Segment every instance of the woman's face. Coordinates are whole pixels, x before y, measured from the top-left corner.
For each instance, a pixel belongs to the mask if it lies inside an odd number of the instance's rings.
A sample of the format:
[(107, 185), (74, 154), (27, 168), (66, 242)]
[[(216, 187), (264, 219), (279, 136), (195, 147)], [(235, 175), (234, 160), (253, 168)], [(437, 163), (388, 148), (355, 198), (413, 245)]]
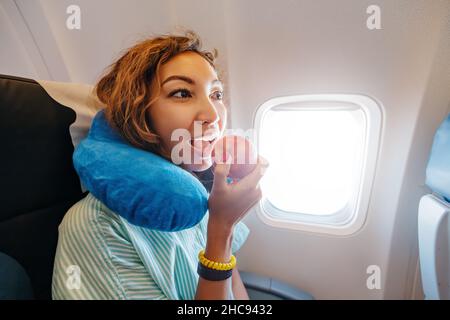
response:
[[(223, 135), (226, 123), (227, 112), (222, 100), (223, 94), (223, 88), (213, 67), (201, 56), (194, 52), (184, 52), (177, 55), (160, 67), (159, 76), (161, 85), (160, 94), (149, 109), (152, 126), (161, 139), (161, 152), (170, 158), (173, 149), (177, 144), (179, 149), (179, 140), (172, 141), (172, 133), (178, 129), (185, 129), (190, 135), (189, 139), (195, 139), (195, 141), (185, 140), (184, 150), (191, 152), (191, 161), (181, 165), (189, 171), (204, 171), (212, 165), (211, 152), (218, 138)], [(201, 141), (201, 138), (208, 140), (215, 137), (212, 142)]]

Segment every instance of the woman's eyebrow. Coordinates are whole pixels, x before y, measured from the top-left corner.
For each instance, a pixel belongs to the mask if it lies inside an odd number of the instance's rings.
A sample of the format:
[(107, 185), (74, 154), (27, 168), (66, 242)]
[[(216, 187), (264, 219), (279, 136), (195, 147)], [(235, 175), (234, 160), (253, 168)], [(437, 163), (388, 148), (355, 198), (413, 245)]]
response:
[(168, 82), (168, 81), (177, 80), (181, 80), (186, 82), (190, 84), (195, 84), (195, 81), (192, 79), (186, 76), (178, 75), (172, 75), (174, 76), (170, 76), (163, 81), (161, 85), (161, 86)]
[(211, 84), (216, 84), (216, 83), (222, 86), (223, 86), (222, 82), (218, 79), (216, 79), (212, 81)]
[[(172, 75), (174, 76), (170, 76), (163, 81), (161, 85), (162, 86), (166, 83), (173, 80), (179, 80), (184, 81), (192, 85), (195, 85), (195, 81), (192, 79), (186, 76), (180, 75)], [(217, 79), (216, 79), (211, 82), (211, 84), (219, 83), (218, 84), (222, 85), (221, 81)]]

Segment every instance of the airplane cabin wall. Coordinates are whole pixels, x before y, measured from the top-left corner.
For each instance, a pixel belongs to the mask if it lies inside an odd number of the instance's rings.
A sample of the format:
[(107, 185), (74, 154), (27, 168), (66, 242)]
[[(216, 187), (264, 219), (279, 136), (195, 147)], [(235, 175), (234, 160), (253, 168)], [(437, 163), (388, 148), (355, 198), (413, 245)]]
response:
[[(11, 11), (9, 6), (7, 14), (5, 3), (0, 5), (0, 41), (2, 45), (0, 52), (0, 73), (7, 74), (13, 74), (18, 76), (34, 78), (38, 76), (38, 73), (34, 65), (23, 44), (23, 40), (17, 31), (18, 27), (12, 24), (10, 19), (8, 18), (8, 13), (17, 12), (15, 6)], [(16, 15), (16, 19), (20, 22), (22, 22), (19, 16), (18, 20)]]
[[(422, 298), (421, 285), (419, 282), (417, 288), (413, 288), (414, 282), (409, 280), (415, 277), (417, 282), (420, 270), (418, 264), (417, 211), (420, 199), (423, 195), (432, 192), (424, 185), (425, 177), (425, 170), (428, 160), (435, 132), (443, 120), (450, 112), (450, 101), (449, 97), (450, 81), (450, 16), (442, 22), (440, 41), (436, 47), (436, 51), (424, 91), (420, 110), (416, 120), (414, 135), (412, 140), (398, 204), (393, 237), (391, 243), (391, 254), (394, 258), (390, 262), (387, 277), (388, 289), (385, 294), (385, 298), (395, 298), (403, 295), (407, 297), (410, 292), (417, 298)], [(406, 274), (404, 270), (410, 271)]]

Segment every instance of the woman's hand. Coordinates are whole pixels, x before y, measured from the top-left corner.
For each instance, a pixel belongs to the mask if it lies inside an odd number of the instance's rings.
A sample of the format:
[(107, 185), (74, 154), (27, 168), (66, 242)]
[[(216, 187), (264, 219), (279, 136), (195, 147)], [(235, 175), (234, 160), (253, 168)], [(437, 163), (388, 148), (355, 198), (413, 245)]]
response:
[(230, 170), (231, 164), (230, 158), (224, 163), (217, 163), (214, 173), (214, 180), (208, 203), (209, 209), (209, 224), (214, 226), (215, 231), (222, 229), (226, 232), (232, 231), (234, 226), (243, 218), (249, 209), (255, 205), (261, 198), (262, 194), (259, 183), (269, 165), (268, 161), (261, 156), (258, 156), (257, 164), (254, 170), (236, 183), (230, 184), (227, 183), (227, 176)]
[[(261, 199), (262, 195), (259, 182), (268, 166), (268, 161), (261, 157), (258, 157), (258, 162), (254, 170), (248, 175), (236, 183), (231, 184), (227, 184), (227, 176), (230, 170), (231, 162), (228, 158), (225, 164), (218, 163), (215, 168), (214, 175), (214, 180), (208, 203), (209, 207), (209, 218), (207, 230), (207, 239), (205, 251), (205, 257), (212, 261), (223, 262), (229, 262), (231, 257), (232, 241), (234, 227), (257, 202)], [(229, 279), (221, 281), (210, 281), (200, 277), (197, 287), (196, 295), (195, 299), (227, 299), (228, 295)]]

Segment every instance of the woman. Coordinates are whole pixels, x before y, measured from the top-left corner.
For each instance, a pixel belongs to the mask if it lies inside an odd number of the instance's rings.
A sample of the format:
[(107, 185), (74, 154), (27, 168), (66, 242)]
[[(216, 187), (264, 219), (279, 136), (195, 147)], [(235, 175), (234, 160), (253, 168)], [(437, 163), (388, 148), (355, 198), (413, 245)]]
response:
[[(209, 212), (199, 224), (189, 229), (176, 232), (161, 232), (132, 225), (110, 210), (90, 194), (69, 210), (59, 228), (59, 237), (54, 270), (52, 291), (54, 299), (249, 299), (243, 285), (236, 267), (232, 265), (227, 272), (232, 276), (222, 280), (213, 280), (208, 275), (197, 276), (198, 252), (204, 248), (204, 258), (217, 263), (230, 263), (233, 254), (247, 238), (248, 229), (240, 220), (261, 197), (261, 191), (258, 184), (268, 163), (260, 157), (255, 170), (236, 184), (228, 185), (226, 179), (231, 165), (219, 162), (214, 169), (214, 179), (208, 202)], [(150, 39), (139, 43), (130, 49), (112, 65), (109, 71), (97, 84), (96, 92), (100, 100), (107, 106), (105, 111), (109, 124), (117, 129), (123, 137), (136, 147), (155, 152), (168, 159), (178, 141), (171, 141), (171, 133), (177, 129), (187, 129), (194, 137), (194, 124), (201, 125), (203, 135), (207, 132), (220, 137), (225, 129), (227, 113), (223, 100), (223, 89), (214, 64), (215, 55), (210, 52), (201, 51), (199, 38), (193, 32), (182, 36), (167, 36)], [(183, 164), (182, 167), (192, 173), (204, 171), (212, 166), (211, 148), (200, 148), (203, 156), (200, 162)], [(193, 148), (192, 152), (198, 152), (199, 148)]]

